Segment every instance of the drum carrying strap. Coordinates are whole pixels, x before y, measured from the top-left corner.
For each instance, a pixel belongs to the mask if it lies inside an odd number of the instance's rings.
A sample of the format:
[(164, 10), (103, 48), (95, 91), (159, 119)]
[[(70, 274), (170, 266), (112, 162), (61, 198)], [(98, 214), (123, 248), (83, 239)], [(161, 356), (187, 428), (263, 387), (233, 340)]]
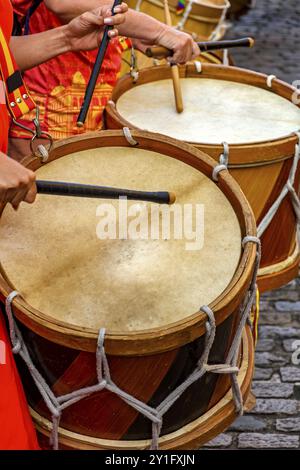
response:
[[(0, 28), (0, 71), (4, 86), (7, 108), (14, 123), (32, 134), (31, 147), (32, 152), (35, 153), (33, 149), (33, 143), (36, 138), (46, 138), (52, 146), (52, 140), (51, 136), (40, 129), (39, 116), (39, 110), (31, 96), (24, 82), (20, 71), (11, 52), (1, 27)], [(35, 130), (29, 128), (18, 122), (21, 117), (33, 110), (36, 110), (36, 116), (33, 121)], [(44, 146), (39, 146), (38, 149), (44, 159), (48, 153)]]

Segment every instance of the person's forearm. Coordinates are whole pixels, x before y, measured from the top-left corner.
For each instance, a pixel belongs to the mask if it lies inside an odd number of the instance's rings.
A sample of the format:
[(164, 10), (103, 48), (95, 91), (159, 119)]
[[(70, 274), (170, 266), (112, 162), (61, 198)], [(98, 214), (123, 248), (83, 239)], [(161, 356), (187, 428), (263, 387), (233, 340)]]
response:
[(132, 38), (141, 39), (149, 43), (156, 43), (156, 42), (164, 30), (169, 27), (154, 18), (146, 14), (129, 9), (126, 16), (125, 21), (119, 28), (119, 34)]
[(74, 18), (87, 11), (95, 9), (101, 6), (106, 5), (113, 4), (113, 0), (44, 0), (46, 7), (58, 17), (62, 23), (68, 23)]
[[(155, 43), (163, 29), (167, 28), (167, 26), (148, 15), (129, 9), (126, 15), (124, 23), (118, 27), (119, 34), (125, 36), (144, 40), (150, 43)], [(83, 13), (87, 10), (90, 10), (98, 7), (102, 5), (114, 4), (112, 0), (44, 0), (47, 8), (60, 18), (61, 21), (66, 23), (78, 15)]]
[(24, 71), (42, 63), (58, 55), (69, 51), (70, 47), (65, 32), (65, 25), (45, 32), (32, 35), (11, 38), (10, 45), (11, 49), (20, 70)]

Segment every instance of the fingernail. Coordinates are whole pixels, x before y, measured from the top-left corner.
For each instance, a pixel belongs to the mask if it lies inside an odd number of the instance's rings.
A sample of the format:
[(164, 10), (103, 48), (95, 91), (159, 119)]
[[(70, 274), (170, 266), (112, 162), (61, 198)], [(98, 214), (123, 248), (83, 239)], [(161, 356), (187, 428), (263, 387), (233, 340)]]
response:
[(122, 11), (120, 7), (115, 7), (114, 9), (114, 13), (120, 13)]
[(104, 24), (108, 24), (109, 25), (113, 23), (113, 19), (109, 17), (108, 18), (104, 18)]

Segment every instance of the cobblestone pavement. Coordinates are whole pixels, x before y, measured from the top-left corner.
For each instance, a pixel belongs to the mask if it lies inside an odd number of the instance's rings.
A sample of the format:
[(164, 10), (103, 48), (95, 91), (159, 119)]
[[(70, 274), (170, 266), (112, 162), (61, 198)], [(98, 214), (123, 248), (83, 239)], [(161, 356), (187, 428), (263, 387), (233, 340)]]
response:
[[(293, 348), (298, 347), (300, 360), (300, 278), (279, 290), (264, 294), (261, 299), (261, 311), (259, 333), (256, 355), (256, 368), (253, 386), (253, 391), (256, 396), (256, 406), (251, 412), (238, 419), (226, 433), (220, 435), (207, 445), (212, 449), (249, 449), (271, 448), (300, 449), (300, 365), (293, 365), (292, 356), (298, 356)], [(238, 21), (226, 36), (231, 38), (252, 35), (257, 39), (256, 50), (240, 50), (234, 54), (235, 62), (240, 66), (270, 74), (275, 74), (280, 78), (291, 83), (293, 80), (300, 79), (300, 45), (296, 42), (300, 35), (300, 0), (257, 0), (256, 7)]]
[(274, 74), (279, 78), (291, 83), (295, 80), (300, 80), (300, 0), (256, 0), (256, 6), (237, 21), (233, 23), (233, 27), (227, 33), (228, 38), (251, 36), (255, 38), (256, 43), (253, 49), (235, 49), (233, 54), (236, 65), (268, 74)]

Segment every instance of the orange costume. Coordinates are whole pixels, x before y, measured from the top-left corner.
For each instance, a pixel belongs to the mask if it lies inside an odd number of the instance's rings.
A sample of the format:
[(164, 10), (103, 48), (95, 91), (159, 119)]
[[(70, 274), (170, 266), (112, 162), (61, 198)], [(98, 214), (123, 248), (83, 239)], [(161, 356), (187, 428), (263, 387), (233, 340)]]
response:
[[(96, 51), (68, 53), (53, 59), (24, 73), (24, 79), (33, 97), (40, 109), (40, 117), (42, 130), (50, 133), (54, 139), (60, 139), (84, 132), (98, 129), (102, 127), (102, 112), (111, 95), (112, 90), (116, 82), (121, 65), (121, 52), (128, 47), (129, 42), (125, 40), (113, 39), (110, 43), (102, 67), (84, 129), (80, 129), (75, 125), (86, 87), (96, 56)], [(30, 19), (30, 33), (38, 33), (61, 25), (60, 21), (42, 2)], [(32, 3), (32, 0), (11, 0), (15, 12), (22, 22)], [(29, 138), (29, 134), (15, 126), (11, 126), (10, 136), (18, 138)], [(26, 115), (26, 120), (20, 121), (27, 126), (33, 127), (30, 122), (34, 117), (33, 113)]]
[[(29, 413), (21, 382), (15, 364), (2, 312), (0, 310), (0, 450), (12, 450), (16, 449), (23, 450), (31, 450), (38, 449), (38, 446), (35, 433)], [(1, 0), (0, 5), (0, 27), (8, 43), (12, 28), (12, 8), (9, 0)], [(8, 123), (8, 114), (5, 103), (0, 102), (0, 150), (6, 153), (7, 147)]]

